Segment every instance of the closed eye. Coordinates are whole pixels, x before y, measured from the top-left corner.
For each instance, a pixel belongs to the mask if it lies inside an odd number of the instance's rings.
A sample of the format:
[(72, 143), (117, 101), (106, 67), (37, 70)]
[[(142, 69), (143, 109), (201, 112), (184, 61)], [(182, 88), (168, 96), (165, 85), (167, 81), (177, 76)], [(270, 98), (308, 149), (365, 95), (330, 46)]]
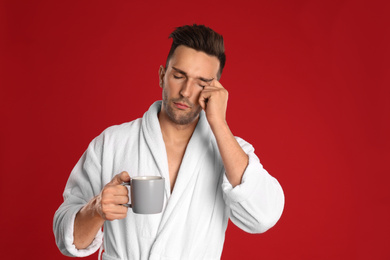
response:
[(173, 77), (176, 79), (180, 79), (184, 77), (179, 76), (173, 75)]

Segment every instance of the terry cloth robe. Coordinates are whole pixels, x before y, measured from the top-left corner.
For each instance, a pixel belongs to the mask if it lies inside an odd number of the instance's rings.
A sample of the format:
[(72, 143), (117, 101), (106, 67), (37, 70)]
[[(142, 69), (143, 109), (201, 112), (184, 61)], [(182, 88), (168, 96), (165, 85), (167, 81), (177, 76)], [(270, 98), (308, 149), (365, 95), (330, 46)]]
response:
[[(206, 119), (205, 112), (201, 112), (199, 121), (186, 149), (172, 194), (170, 185), (167, 155), (157, 115), (161, 108), (161, 100), (152, 105), (142, 118), (117, 126), (110, 127), (92, 141), (71, 173), (64, 192), (64, 201), (55, 214), (53, 227), (57, 245), (63, 254), (71, 256), (87, 256), (98, 250), (104, 240), (103, 260), (130, 259), (170, 259), (174, 260), (191, 259), (220, 259), (229, 217), (233, 223), (246, 232), (255, 233), (265, 232), (277, 222), (281, 215), (284, 205), (284, 196), (280, 184), (264, 170), (251, 145), (238, 137), (238, 142), (249, 157), (249, 163), (244, 173), (241, 184), (233, 188), (227, 179), (215, 138)], [(165, 178), (165, 193), (163, 213), (146, 215), (133, 213), (130, 208), (126, 218), (121, 220), (105, 221), (103, 232), (99, 231), (91, 245), (85, 249), (79, 250), (73, 245), (73, 230), (75, 215), (89, 200), (100, 193), (103, 188), (114, 176), (122, 171), (126, 171), (132, 176), (158, 175)]]

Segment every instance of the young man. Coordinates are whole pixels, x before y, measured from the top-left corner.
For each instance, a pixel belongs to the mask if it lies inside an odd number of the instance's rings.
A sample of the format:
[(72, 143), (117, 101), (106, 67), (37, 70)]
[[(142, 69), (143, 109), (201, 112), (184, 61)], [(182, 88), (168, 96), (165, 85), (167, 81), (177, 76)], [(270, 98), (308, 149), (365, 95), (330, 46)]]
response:
[[(223, 38), (211, 29), (200, 25), (178, 27), (170, 36), (174, 40), (165, 65), (159, 67), (159, 77), (163, 100), (154, 103), (142, 118), (117, 126), (110, 127), (93, 140), (71, 173), (64, 192), (64, 201), (54, 216), (54, 231), (57, 244), (63, 254), (73, 256), (84, 256), (94, 253), (102, 244), (103, 233), (101, 229), (104, 224), (104, 259), (220, 259), (229, 217), (239, 228), (252, 233), (261, 233), (272, 227), (280, 218), (284, 204), (284, 195), (279, 183), (264, 170), (251, 145), (230, 132), (226, 119), (228, 92), (219, 82), (225, 62)], [(163, 213), (150, 215), (135, 214), (122, 205), (129, 201), (127, 188), (121, 185), (132, 177), (142, 175), (161, 175), (166, 181)]]

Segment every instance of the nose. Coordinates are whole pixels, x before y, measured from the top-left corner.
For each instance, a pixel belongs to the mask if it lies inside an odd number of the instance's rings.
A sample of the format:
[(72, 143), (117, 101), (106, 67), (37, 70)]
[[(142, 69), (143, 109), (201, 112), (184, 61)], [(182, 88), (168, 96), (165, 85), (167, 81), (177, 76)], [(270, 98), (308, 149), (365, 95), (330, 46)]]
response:
[(192, 95), (193, 87), (194, 84), (193, 83), (190, 79), (187, 79), (183, 84), (181, 89), (180, 91), (180, 95), (186, 98), (188, 98)]

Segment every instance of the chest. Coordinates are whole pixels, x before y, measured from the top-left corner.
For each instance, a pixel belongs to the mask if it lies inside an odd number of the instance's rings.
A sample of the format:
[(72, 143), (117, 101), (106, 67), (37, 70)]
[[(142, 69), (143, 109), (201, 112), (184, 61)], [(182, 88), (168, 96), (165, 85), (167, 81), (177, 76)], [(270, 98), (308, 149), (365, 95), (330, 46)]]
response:
[(167, 145), (166, 144), (166, 148), (168, 163), (170, 182), (171, 192), (172, 192), (176, 181), (181, 164), (185, 153), (186, 147), (186, 145), (179, 146)]

